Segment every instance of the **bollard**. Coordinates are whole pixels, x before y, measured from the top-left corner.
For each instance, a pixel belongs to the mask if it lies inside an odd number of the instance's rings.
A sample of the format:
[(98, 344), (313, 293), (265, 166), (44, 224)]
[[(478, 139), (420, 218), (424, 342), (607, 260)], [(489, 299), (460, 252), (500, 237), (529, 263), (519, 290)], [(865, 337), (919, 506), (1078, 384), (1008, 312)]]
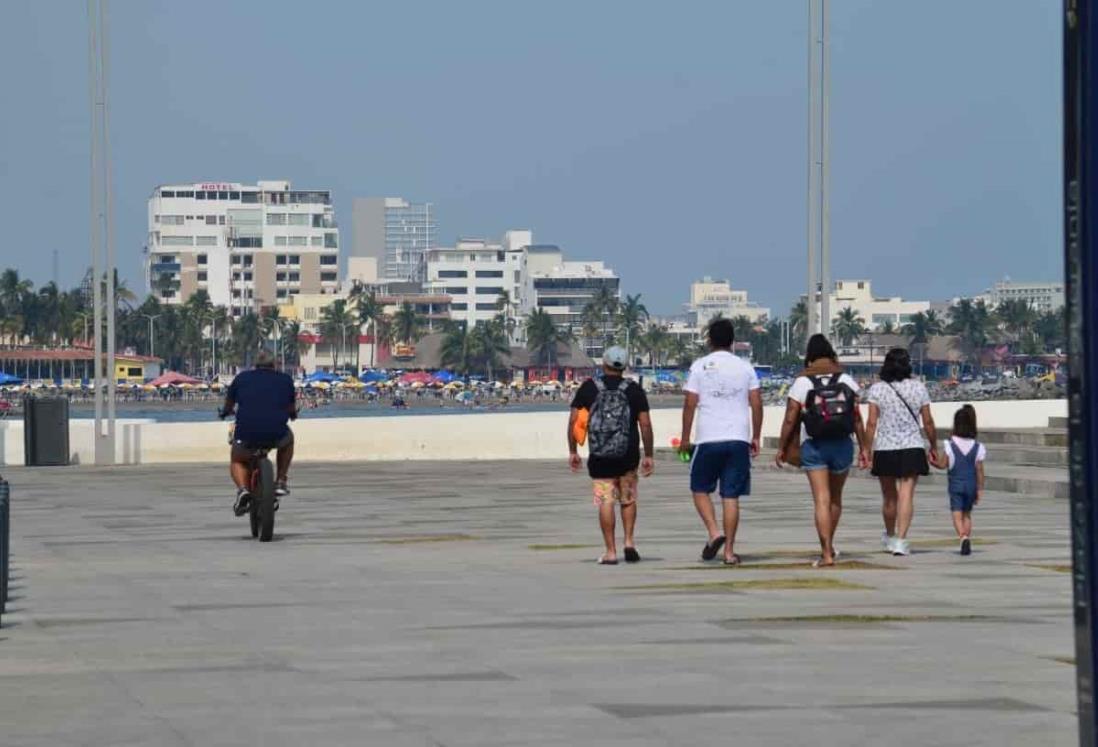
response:
[(8, 482), (0, 478), (0, 613), (6, 612), (6, 603), (8, 599), (10, 543), (10, 486)]

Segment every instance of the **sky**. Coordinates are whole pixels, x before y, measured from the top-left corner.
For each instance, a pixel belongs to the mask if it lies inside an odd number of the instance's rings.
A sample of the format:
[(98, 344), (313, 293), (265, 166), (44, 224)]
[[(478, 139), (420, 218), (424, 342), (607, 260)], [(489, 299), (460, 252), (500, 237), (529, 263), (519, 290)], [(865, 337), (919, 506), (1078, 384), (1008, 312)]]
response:
[[(299, 187), (333, 189), (345, 249), (350, 246), (350, 205), (355, 196), (396, 196), (435, 203), (444, 246), (461, 236), (499, 237), (509, 228), (531, 228), (537, 242), (559, 244), (569, 259), (603, 259), (621, 275), (624, 293), (640, 293), (652, 313), (680, 312), (692, 281), (706, 275), (727, 279), (781, 316), (806, 283), (807, 3), (803, 0), (612, 0), (541, 3), (500, 0), (336, 1), (111, 0), (111, 120), (118, 268), (131, 287), (141, 288), (147, 198), (160, 182), (290, 180)], [(1061, 163), (1061, 22), (1058, 2), (834, 0), (831, 4), (832, 66), (831, 238), (834, 278), (870, 278), (878, 295), (937, 300), (982, 291), (998, 279), (1053, 280), (1062, 278)], [(89, 139), (86, 7), (80, 0), (5, 0), (0, 6), (0, 267), (13, 265), (39, 285), (52, 279), (52, 251), (59, 251), (61, 285), (76, 284), (88, 261)]]

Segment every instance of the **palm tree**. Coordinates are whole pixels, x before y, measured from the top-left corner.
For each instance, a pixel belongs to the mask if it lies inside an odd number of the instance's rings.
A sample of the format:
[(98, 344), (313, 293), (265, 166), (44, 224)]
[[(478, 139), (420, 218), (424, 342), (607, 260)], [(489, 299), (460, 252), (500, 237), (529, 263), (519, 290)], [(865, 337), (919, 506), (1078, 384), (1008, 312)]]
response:
[(920, 357), (920, 374), (922, 374), (926, 350), (930, 337), (941, 334), (944, 329), (940, 319), (935, 311), (919, 312), (911, 317), (911, 321), (903, 326), (900, 330), (905, 334), (911, 336), (911, 347), (918, 346)]
[(463, 322), (449, 321), (444, 328), (444, 335), (440, 349), (440, 361), (442, 365), (463, 376), (467, 376), (474, 368), (476, 364), (476, 341)]
[(376, 361), (376, 352), (378, 345), (378, 322), (384, 315), (384, 307), (379, 301), (374, 291), (360, 293), (356, 299), (356, 312), (360, 323), (368, 326), (368, 333), (373, 335), (374, 342), (371, 346), (370, 367), (374, 368)]
[(857, 311), (850, 307), (844, 307), (836, 316), (831, 325), (832, 334), (840, 340), (842, 345), (849, 346), (856, 339), (866, 332), (865, 320), (857, 314)]
[(788, 320), (791, 333), (791, 337), (790, 344), (792, 348), (797, 349), (803, 348), (803, 344), (807, 337), (808, 314), (807, 305), (804, 300), (800, 300), (794, 305), (790, 311)]
[(647, 331), (638, 338), (638, 346), (642, 352), (647, 353), (649, 364), (657, 367), (661, 364), (663, 355), (670, 349), (671, 337), (666, 327), (653, 324), (649, 326)]
[(618, 305), (617, 314), (620, 336), (624, 339), (629, 359), (632, 360), (632, 342), (643, 332), (644, 324), (649, 319), (649, 312), (641, 300), (641, 294), (626, 296), (625, 300)]
[(260, 349), (263, 337), (260, 319), (251, 309), (245, 311), (233, 326), (232, 335), (232, 349), (235, 354), (235, 361), (238, 366), (250, 367), (255, 353)]
[(554, 366), (557, 356), (557, 349), (560, 343), (570, 341), (571, 334), (557, 327), (549, 313), (539, 308), (535, 308), (526, 318), (527, 348), (542, 365)]
[(580, 329), (584, 340), (586, 352), (591, 353), (594, 346), (593, 342), (599, 335), (603, 319), (601, 310), (595, 301), (591, 300), (585, 304), (580, 317)]
[(748, 317), (744, 315), (740, 315), (731, 320), (734, 328), (734, 335), (736, 340), (749, 341), (757, 325)]
[(1033, 324), (1033, 328), (1036, 336), (1041, 342), (1042, 348), (1046, 351), (1052, 351), (1065, 348), (1067, 322), (1066, 321), (1066, 306), (1058, 310), (1040, 313)]
[(620, 302), (616, 290), (603, 283), (596, 291), (592, 297), (591, 302), (600, 315), (602, 323), (602, 346), (604, 347), (610, 343), (612, 339), (609, 329), (611, 324), (617, 313)]
[(950, 308), (950, 331), (959, 336), (965, 357), (971, 364), (978, 364), (980, 353), (989, 342), (989, 334), (992, 323), (991, 315), (983, 301), (974, 302), (970, 299), (962, 299)]
[(675, 361), (676, 365), (679, 369), (683, 369), (688, 368), (695, 358), (696, 349), (693, 343), (685, 337), (681, 335), (675, 335), (669, 344), (668, 351), (669, 358)]
[(280, 342), (283, 356), (286, 363), (290, 369), (297, 369), (300, 364), (300, 358), (301, 346), (300, 341), (301, 327), (300, 322), (293, 320), (285, 320), (282, 325)]
[[(348, 303), (346, 299), (339, 298), (334, 300), (323, 309), (320, 326), (321, 333), (328, 342), (333, 352), (333, 369), (339, 369), (339, 352), (343, 352), (345, 358), (346, 338), (346, 330), (356, 326), (357, 322), (354, 311), (348, 308)], [(341, 350), (337, 353), (336, 340), (340, 341)]]
[(1024, 345), (1030, 341), (1033, 335), (1033, 328), (1037, 320), (1037, 314), (1026, 300), (1019, 299), (1004, 301), (996, 308), (994, 314), (997, 321), (1002, 325), (1003, 329), (1019, 343)]
[(890, 317), (883, 322), (883, 323), (878, 326), (877, 333), (883, 335), (895, 335), (897, 331), (895, 324)]
[(408, 344), (414, 344), (422, 336), (423, 326), (423, 320), (411, 302), (405, 301), (398, 310), (393, 318), (394, 332), (397, 339), (401, 342)]
[(501, 314), (493, 319), (480, 323), (474, 328), (473, 333), (478, 361), (485, 371), (489, 380), (494, 380), (494, 371), (502, 366), (501, 356), (510, 353), (509, 334), (506, 329), (507, 319)]

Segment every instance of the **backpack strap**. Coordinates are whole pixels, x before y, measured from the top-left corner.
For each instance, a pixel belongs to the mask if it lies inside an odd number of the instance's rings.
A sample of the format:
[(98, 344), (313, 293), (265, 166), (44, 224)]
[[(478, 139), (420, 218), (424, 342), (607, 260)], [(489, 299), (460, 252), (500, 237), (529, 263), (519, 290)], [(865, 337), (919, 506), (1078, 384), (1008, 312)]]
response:
[(608, 391), (604, 381), (600, 377), (595, 377), (591, 379), (595, 385), (598, 392)]

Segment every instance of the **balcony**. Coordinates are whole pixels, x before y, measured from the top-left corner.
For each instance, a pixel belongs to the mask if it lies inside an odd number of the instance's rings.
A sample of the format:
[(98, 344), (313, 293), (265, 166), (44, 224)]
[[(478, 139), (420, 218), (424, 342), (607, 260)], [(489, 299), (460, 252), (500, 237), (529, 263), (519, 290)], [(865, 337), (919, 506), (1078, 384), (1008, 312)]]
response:
[(181, 270), (181, 264), (177, 262), (175, 263), (162, 263), (152, 264), (150, 267), (150, 271), (155, 274), (170, 273), (179, 273)]

